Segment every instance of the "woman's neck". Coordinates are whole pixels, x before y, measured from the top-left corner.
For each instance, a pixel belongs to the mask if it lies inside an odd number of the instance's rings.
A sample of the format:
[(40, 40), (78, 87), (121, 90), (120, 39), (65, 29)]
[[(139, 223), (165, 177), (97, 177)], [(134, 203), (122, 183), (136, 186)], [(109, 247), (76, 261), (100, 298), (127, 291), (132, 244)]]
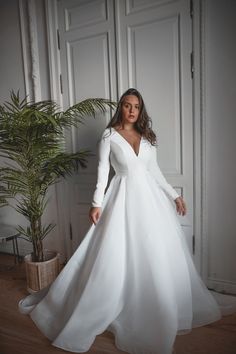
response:
[(121, 123), (121, 125), (117, 128), (119, 128), (126, 131), (131, 131), (136, 130), (135, 127), (135, 125), (131, 123)]

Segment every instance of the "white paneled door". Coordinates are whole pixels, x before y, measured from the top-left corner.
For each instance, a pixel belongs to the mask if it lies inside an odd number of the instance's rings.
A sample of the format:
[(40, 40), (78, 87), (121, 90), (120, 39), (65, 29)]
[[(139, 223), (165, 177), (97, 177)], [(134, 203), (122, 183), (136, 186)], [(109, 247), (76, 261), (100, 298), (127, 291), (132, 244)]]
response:
[[(70, 0), (58, 1), (58, 16), (62, 89), (64, 107), (90, 97), (101, 97), (116, 100), (117, 96), (116, 85), (116, 56), (115, 39), (114, 16), (114, 6), (113, 1), (98, 0), (94, 1)], [(68, 211), (67, 215), (69, 219), (70, 237), (67, 241), (67, 256), (69, 257), (76, 249), (84, 236), (89, 225), (88, 212), (96, 179), (96, 156), (89, 158), (89, 164), (87, 170), (81, 170), (78, 175), (73, 176), (67, 185), (67, 201)], [(95, 156), (98, 139), (106, 125), (110, 116), (108, 115), (104, 117), (99, 116), (95, 119), (91, 118), (86, 119), (85, 124), (81, 125), (79, 129), (74, 129), (67, 139), (68, 149), (75, 151), (79, 148), (85, 148), (91, 150)]]
[[(129, 87), (136, 87), (144, 97), (147, 109), (153, 121), (153, 126), (158, 136), (158, 161), (167, 179), (186, 200), (188, 208), (188, 213), (186, 217), (180, 217), (189, 247), (193, 251), (193, 149), (192, 84), (190, 59), (192, 50), (192, 27), (189, 0), (88, 0), (58, 0), (57, 5), (60, 48), (61, 76), (63, 103), (64, 107), (88, 97), (102, 97), (116, 100)], [(88, 212), (96, 179), (96, 157), (90, 159), (89, 167), (72, 178), (67, 186), (69, 225), (71, 237), (67, 244), (68, 256), (72, 254), (82, 240), (89, 225)], [(95, 152), (98, 139), (111, 115), (88, 119), (80, 129), (74, 129), (68, 137), (68, 148), (74, 150), (84, 146)]]

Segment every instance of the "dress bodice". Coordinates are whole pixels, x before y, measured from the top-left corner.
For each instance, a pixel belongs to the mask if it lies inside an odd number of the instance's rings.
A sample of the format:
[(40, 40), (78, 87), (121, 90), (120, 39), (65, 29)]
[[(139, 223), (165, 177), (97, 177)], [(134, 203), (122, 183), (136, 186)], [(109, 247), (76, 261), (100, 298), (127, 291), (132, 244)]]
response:
[(140, 141), (139, 151), (137, 155), (133, 148), (125, 138), (113, 128), (104, 131), (99, 144), (98, 159), (98, 164), (97, 183), (93, 198), (92, 205), (101, 207), (104, 196), (104, 192), (107, 185), (110, 166), (111, 164), (117, 177), (121, 177), (138, 178), (138, 176), (148, 173), (151, 174), (156, 181), (161, 187), (171, 198), (176, 199), (179, 195), (166, 180), (161, 171), (158, 165), (156, 157), (156, 147), (150, 144), (143, 136)]

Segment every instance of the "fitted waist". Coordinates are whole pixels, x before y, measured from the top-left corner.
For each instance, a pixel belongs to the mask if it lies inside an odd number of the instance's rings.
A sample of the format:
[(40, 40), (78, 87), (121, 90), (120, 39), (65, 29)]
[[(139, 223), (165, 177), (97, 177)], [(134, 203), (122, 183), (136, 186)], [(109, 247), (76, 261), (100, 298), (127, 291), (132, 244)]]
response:
[(134, 170), (116, 170), (115, 172), (115, 176), (126, 177), (137, 178), (137, 176), (141, 176), (145, 175), (150, 172), (146, 169), (136, 169)]

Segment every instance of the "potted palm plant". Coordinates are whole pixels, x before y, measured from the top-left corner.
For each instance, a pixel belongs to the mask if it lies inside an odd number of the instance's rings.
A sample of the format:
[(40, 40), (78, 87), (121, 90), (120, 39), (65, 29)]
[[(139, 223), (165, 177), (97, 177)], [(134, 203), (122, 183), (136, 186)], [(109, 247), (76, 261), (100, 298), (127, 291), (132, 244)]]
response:
[[(27, 219), (27, 227), (19, 225), (16, 228), (23, 238), (32, 243), (33, 252), (25, 257), (28, 286), (28, 291), (37, 291), (46, 286), (56, 277), (59, 271), (57, 255), (52, 252), (45, 252), (43, 245), (43, 239), (51, 232), (55, 225), (51, 223), (44, 225), (42, 219), (46, 207), (49, 187), (80, 168), (86, 168), (89, 151), (83, 150), (73, 153), (65, 151), (64, 146), (66, 130), (81, 123), (86, 116), (95, 116), (97, 111), (105, 112), (108, 108), (112, 108), (115, 104), (109, 100), (97, 98), (85, 100), (74, 105), (63, 111), (56, 103), (50, 100), (37, 102), (27, 102), (27, 98), (20, 100), (19, 93), (11, 92), (11, 101), (0, 105), (0, 154), (3, 162), (0, 167), (0, 204), (9, 205)], [(53, 258), (55, 262), (48, 271), (46, 266)], [(36, 271), (30, 270), (29, 265), (36, 265)], [(45, 280), (47, 272), (50, 278)], [(41, 279), (35, 278), (41, 275)]]

